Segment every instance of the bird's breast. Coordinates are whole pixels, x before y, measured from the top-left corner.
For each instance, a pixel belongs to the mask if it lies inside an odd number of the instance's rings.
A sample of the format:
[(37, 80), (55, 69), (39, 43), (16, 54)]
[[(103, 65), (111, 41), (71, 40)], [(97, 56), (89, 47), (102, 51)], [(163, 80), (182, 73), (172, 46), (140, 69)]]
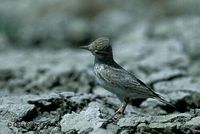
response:
[(105, 79), (102, 77), (101, 72), (104, 71), (105, 72), (106, 70), (106, 73), (108, 68), (106, 66), (102, 65), (96, 65), (95, 64), (94, 69), (96, 80), (100, 86), (101, 86), (107, 90), (111, 92), (116, 94), (116, 92), (121, 91), (117, 89), (119, 88), (117, 85), (113, 84), (110, 83), (112, 82), (109, 82)]
[(105, 83), (104, 79), (102, 78), (100, 74), (102, 70), (103, 70), (106, 68), (102, 65), (95, 65), (94, 68), (95, 76), (98, 83), (103, 86)]

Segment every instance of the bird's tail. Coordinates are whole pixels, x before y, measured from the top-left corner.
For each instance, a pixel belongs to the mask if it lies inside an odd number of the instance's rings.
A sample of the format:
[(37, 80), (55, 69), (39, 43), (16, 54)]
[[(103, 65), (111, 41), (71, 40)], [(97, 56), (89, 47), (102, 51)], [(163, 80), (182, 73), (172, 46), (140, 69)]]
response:
[(163, 103), (174, 108), (175, 109), (177, 108), (172, 104), (167, 101), (159, 95), (155, 97), (157, 99)]

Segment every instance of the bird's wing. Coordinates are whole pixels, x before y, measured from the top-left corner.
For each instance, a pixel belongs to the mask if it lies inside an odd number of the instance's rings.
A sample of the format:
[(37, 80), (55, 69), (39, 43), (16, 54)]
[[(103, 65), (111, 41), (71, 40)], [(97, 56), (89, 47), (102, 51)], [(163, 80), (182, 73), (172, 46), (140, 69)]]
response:
[(99, 75), (108, 83), (113, 84), (117, 86), (122, 88), (131, 94), (132, 93), (140, 95), (143, 95), (147, 97), (157, 97), (157, 94), (150, 88), (141, 81), (127, 71), (121, 68), (117, 68), (105, 66), (104, 69), (98, 70)]
[(98, 70), (99, 75), (108, 83), (113, 84), (117, 86), (123, 88), (121, 89), (127, 90), (127, 93), (131, 95), (129, 96), (136, 95), (133, 97), (138, 98), (150, 98), (148, 97), (156, 98), (162, 102), (174, 108), (175, 108), (175, 106), (168, 102), (164, 99), (158, 94), (155, 92), (149, 87), (141, 81), (124, 69), (122, 68), (117, 68), (105, 66), (104, 69)]

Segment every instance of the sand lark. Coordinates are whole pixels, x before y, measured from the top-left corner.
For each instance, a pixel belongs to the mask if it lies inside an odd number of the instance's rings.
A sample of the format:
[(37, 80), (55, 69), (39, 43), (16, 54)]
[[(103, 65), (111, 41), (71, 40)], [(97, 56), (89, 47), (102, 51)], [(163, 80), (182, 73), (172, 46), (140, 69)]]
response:
[(140, 80), (134, 76), (134, 75), (127, 71), (114, 61), (113, 57), (112, 48), (109, 39), (105, 37), (102, 37), (97, 39), (89, 45), (87, 46), (82, 46), (81, 48), (89, 50), (95, 57), (94, 68), (95, 76), (97, 80), (97, 81), (100, 85), (101, 86), (107, 90), (117, 95), (117, 96), (123, 103), (123, 104), (115, 113), (112, 117), (113, 117), (118, 113), (124, 113), (124, 111), (128, 103), (132, 100), (142, 98), (153, 98), (157, 99), (162, 102), (173, 107), (175, 107), (174, 106), (165, 100), (158, 94), (156, 93), (149, 87)]

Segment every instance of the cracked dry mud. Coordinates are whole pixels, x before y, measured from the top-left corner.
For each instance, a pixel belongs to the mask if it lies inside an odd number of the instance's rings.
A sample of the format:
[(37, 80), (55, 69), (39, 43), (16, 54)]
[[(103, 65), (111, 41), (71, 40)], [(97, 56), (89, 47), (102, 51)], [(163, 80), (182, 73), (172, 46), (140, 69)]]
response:
[[(156, 62), (158, 66), (153, 65), (154, 61), (148, 62), (146, 61), (155, 59), (147, 57), (142, 60), (136, 56), (148, 54), (143, 51), (138, 54), (135, 53), (134, 59), (135, 65), (131, 61), (131, 54), (125, 54), (130, 49), (135, 50), (144, 48), (144, 45), (127, 45), (127, 49), (118, 53), (117, 49), (124, 46), (118, 45), (118, 40), (114, 48), (114, 52), (118, 61), (130, 71), (135, 73), (164, 97), (171, 103), (177, 107), (177, 109), (173, 109), (153, 99), (141, 100), (135, 100), (128, 107), (124, 116), (118, 115), (114, 121), (105, 125), (104, 123), (108, 117), (114, 113), (121, 103), (114, 95), (96, 85), (92, 70), (92, 59), (90, 55), (83, 52), (72, 50), (60, 50), (55, 53), (48, 51), (32, 51), (26, 52), (19, 50), (11, 50), (1, 53), (1, 58), (7, 58), (7, 61), (0, 59), (3, 63), (0, 78), (1, 93), (0, 104), (0, 133), (25, 133), (29, 134), (36, 133), (49, 133), (53, 134), (66, 133), (121, 133), (119, 134), (129, 133), (199, 133), (200, 112), (199, 108), (200, 104), (200, 81), (199, 76), (191, 74), (187, 68), (189, 59), (186, 54), (178, 49), (175, 51), (169, 51), (170, 55), (174, 55), (172, 59)], [(148, 48), (153, 50), (152, 56), (159, 54), (162, 49), (158, 52), (153, 48), (154, 44)], [(65, 60), (69, 55), (81, 62), (76, 62), (69, 60)], [(147, 65), (151, 68), (152, 72), (143, 69), (143, 65)], [(165, 45), (165, 50), (172, 46), (170, 43)], [(180, 62), (176, 62), (177, 59), (181, 60), (184, 64)], [(57, 62), (56, 65), (51, 63)], [(20, 65), (16, 63), (20, 61)], [(3, 69), (4, 66), (8, 69)]]
[[(199, 58), (200, 54), (200, 35), (199, 0), (164, 1), (160, 0), (130, 0), (119, 1), (115, 0), (111, 0), (112, 4), (109, 4), (105, 1), (99, 2), (95, 0), (61, 0), (57, 1), (49, 0), (30, 0), (8, 1), (0, 0), (0, 103), (0, 134), (39, 134), (128, 134), (137, 133), (170, 134), (174, 133), (193, 134), (200, 133), (200, 62)], [(117, 62), (126, 69), (134, 74), (140, 79), (146, 83), (171, 103), (176, 106), (175, 110), (153, 99), (139, 99), (132, 102), (127, 108), (124, 115), (119, 115), (111, 122), (105, 124), (106, 119), (118, 109), (121, 103), (114, 95), (98, 86), (95, 81), (92, 69), (93, 63), (93, 57), (88, 53), (80, 50), (72, 49), (80, 45), (86, 45), (96, 38), (103, 35), (110, 36), (113, 46), (114, 56)]]

